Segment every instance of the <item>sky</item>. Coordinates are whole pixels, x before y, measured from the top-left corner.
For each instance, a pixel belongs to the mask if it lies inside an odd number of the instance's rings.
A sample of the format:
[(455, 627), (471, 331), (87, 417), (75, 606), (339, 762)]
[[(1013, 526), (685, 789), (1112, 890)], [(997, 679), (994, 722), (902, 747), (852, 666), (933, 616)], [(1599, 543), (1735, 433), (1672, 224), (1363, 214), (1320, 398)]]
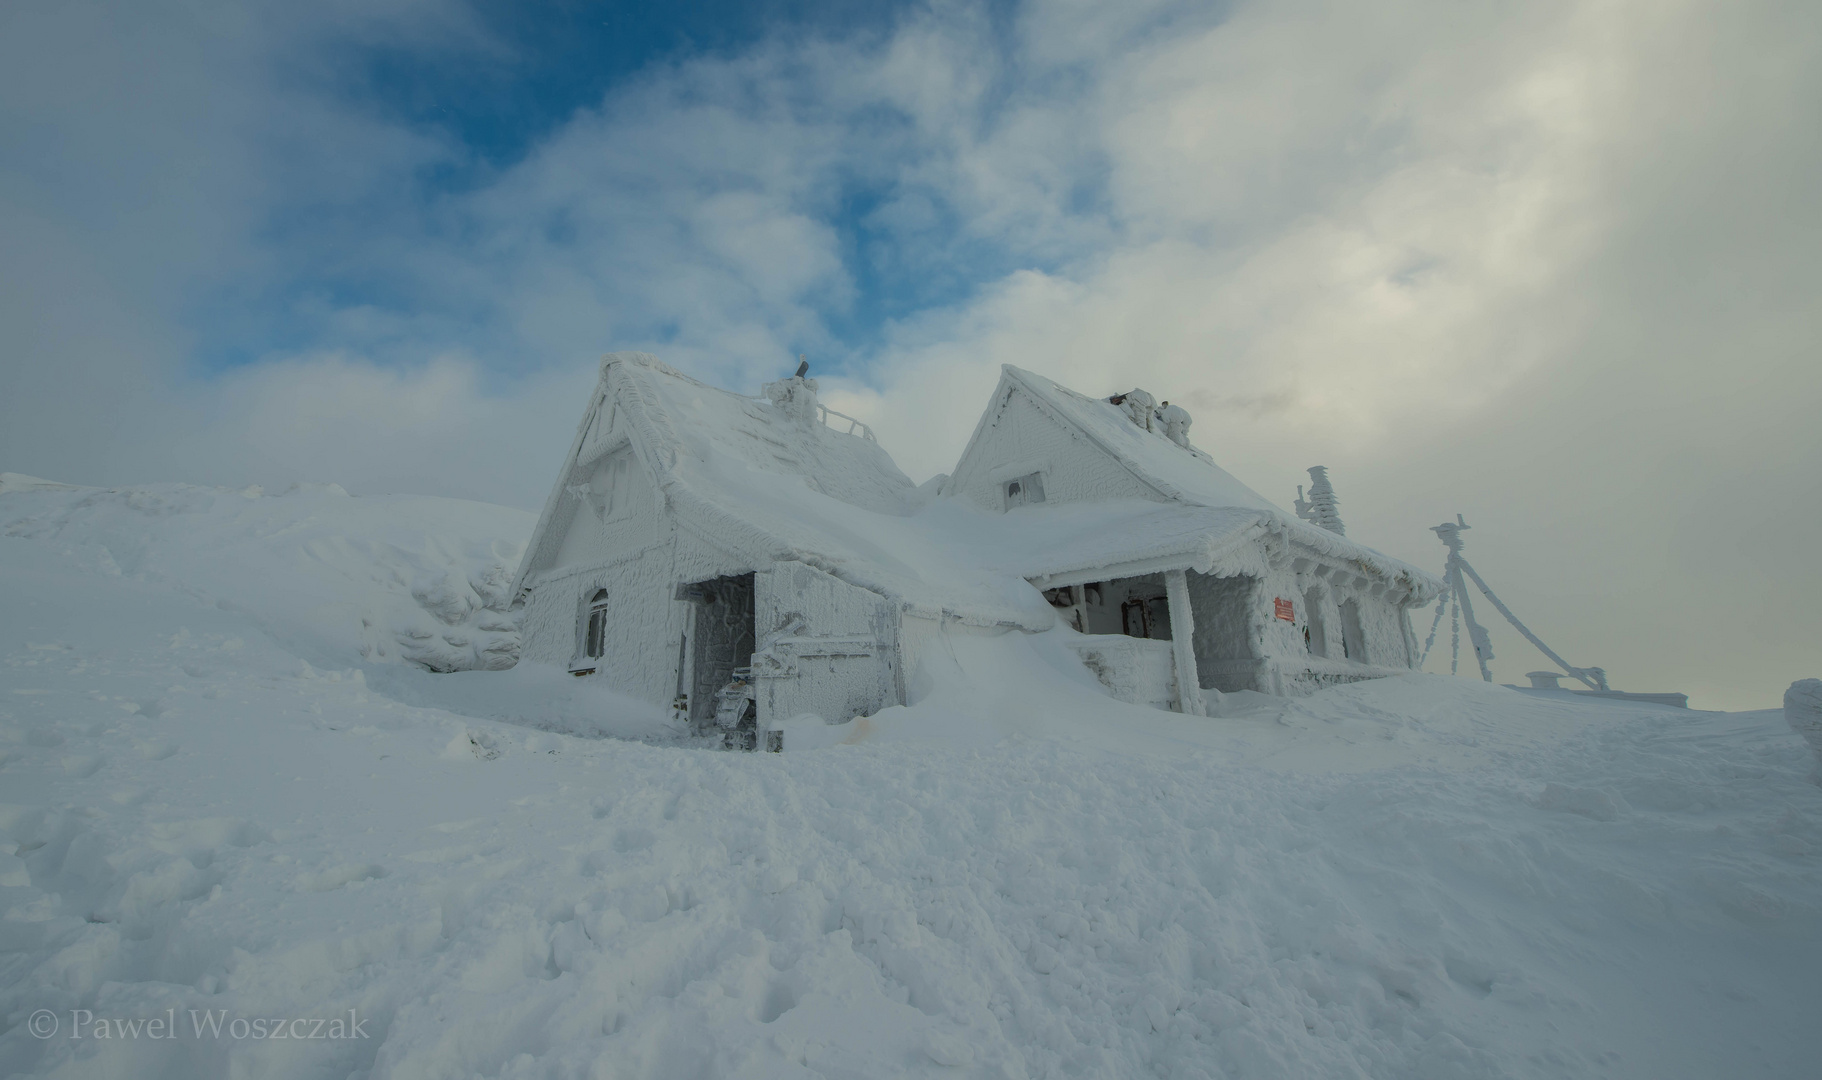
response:
[[(828, 403), (864, 418), (915, 481), (951, 467), (1006, 362), (1095, 394), (1141, 387), (1191, 410), (1191, 438), (1245, 482), (1288, 507), (1308, 465), (1328, 465), (1351, 536), (1422, 567), (1442, 567), (1431, 525), (1465, 514), (1469, 560), (1528, 624), (1574, 663), (1603, 665), (1621, 689), (1685, 691), (1705, 707), (1775, 707), (1791, 679), (1822, 676), (1822, 198), (1822, 5), (1774, 0), (1449, 0), (1206, 2), (508, 4), (459, 0), (326, 0), (317, 4), (15, 0), (0, 17), (0, 469), (103, 486), (167, 480), (280, 490), (299, 480), (541, 506), (605, 352), (642, 348), (709, 382), (749, 392), (808, 355)], [(1496, 677), (1509, 683), (1548, 663), (1502, 624), (1493, 627)]]

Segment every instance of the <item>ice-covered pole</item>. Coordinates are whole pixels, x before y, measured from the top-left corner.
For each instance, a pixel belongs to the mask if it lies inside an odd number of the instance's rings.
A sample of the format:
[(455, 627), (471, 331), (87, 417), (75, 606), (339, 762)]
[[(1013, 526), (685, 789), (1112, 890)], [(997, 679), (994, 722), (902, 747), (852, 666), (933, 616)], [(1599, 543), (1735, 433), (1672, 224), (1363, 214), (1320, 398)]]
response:
[[(1174, 667), (1180, 712), (1193, 715), (1210, 715), (1202, 688), (1193, 646), (1194, 632), (1193, 609), (1188, 589), (1186, 570), (1166, 571), (1167, 603), (1171, 624)], [(1221, 697), (1221, 692), (1215, 689), (1212, 694), (1218, 707)]]
[[(1493, 682), (1488, 661), (1493, 658), (1490, 637), (1484, 628), (1475, 620), (1462, 572), (1466, 564), (1461, 554), (1463, 543), (1461, 532), (1469, 528), (1459, 513), (1456, 523), (1444, 523), (1433, 528), (1449, 552), (1444, 574), (1449, 596), (1453, 597), (1455, 610), (1467, 628), (1470, 642), (1475, 651), (1478, 666), (1485, 681)], [(1459, 653), (1459, 638), (1454, 638), (1453, 647), (1452, 674), (1456, 669)]]
[[(1810, 678), (1793, 682), (1784, 695), (1784, 715), (1791, 728), (1807, 742), (1822, 763), (1822, 680)], [(1822, 782), (1822, 765), (1819, 765), (1816, 775), (1818, 782)]]

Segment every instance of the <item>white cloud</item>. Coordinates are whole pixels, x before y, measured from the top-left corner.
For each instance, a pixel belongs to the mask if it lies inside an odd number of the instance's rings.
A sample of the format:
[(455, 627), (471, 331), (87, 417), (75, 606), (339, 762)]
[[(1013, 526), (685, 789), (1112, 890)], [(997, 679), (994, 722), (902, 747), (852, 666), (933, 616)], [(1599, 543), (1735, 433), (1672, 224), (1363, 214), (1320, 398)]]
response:
[[(407, 488), (538, 504), (601, 351), (644, 346), (706, 377), (749, 389), (805, 351), (856, 373), (824, 382), (835, 405), (864, 416), (919, 479), (952, 463), (1004, 361), (1031, 367), (1090, 392), (1144, 386), (1192, 408), (1197, 440), (1265, 494), (1287, 500), (1305, 465), (1330, 464), (1355, 533), (1395, 554), (1434, 563), (1427, 524), (1467, 512), (1483, 569), (1557, 646), (1635, 686), (1660, 683), (1729, 702), (1764, 701), (1813, 666), (1822, 590), (1803, 547), (1819, 530), (1815, 293), (1822, 284), (1822, 131), (1806, 113), (1822, 91), (1822, 18), (1813, 4), (1559, 0), (1538, 4), (1281, 2), (1232, 5), (1029, 3), (1006, 25), (960, 4), (911, 11), (885, 39), (789, 38), (650, 71), (582, 112), (483, 189), (410, 204), (414, 170), (463, 152), (319, 92), (338, 72), (305, 47), (277, 77), (258, 63), (277, 42), (355, 33), (483, 54), (495, 48), (456, 7), (402, 5), (357, 26), (348, 11), (297, 26), (227, 13), (207, 32), (159, 18), (113, 27), (78, 5), (33, 9), (53, 47), (14, 47), (6, 133), (42, 155), (5, 158), (2, 321), (14, 331), (1, 465), (88, 482), (166, 475), (233, 483), (335, 478), (356, 491)], [(186, 304), (240, 275), (249, 294), (280, 280), (286, 258), (354, 265), (410, 299), (393, 307), (298, 296), (315, 345), (221, 377), (187, 376)], [(908, 273), (949, 298), (985, 264), (999, 268), (961, 300), (913, 311), (852, 357), (828, 326), (859, 296), (864, 271)], [(865, 223), (888, 241), (864, 267), (837, 226), (855, 189), (877, 200)], [(258, 228), (274, 210), (303, 206), (325, 223), (272, 250)], [(1513, 638), (1498, 668), (1508, 678), (1526, 665)], [(61, 70), (89, 90), (48, 95)]]
[[(1814, 411), (1822, 395), (1815, 308), (1791, 284), (1822, 285), (1815, 241), (1822, 210), (1800, 191), (1821, 181), (1816, 132), (1796, 103), (1817, 100), (1817, 13), (1801, 6), (1565, 4), (1540, 6), (1254, 4), (1198, 32), (1158, 36), (1105, 62), (1075, 107), (1095, 119), (1108, 162), (1115, 242), (1055, 273), (1017, 273), (955, 310), (927, 313), (902, 328), (877, 369), (881, 385), (846, 399), (917, 474), (946, 469), (1003, 361), (1033, 368), (1093, 393), (1143, 385), (1196, 411), (1198, 441), (1269, 496), (1288, 499), (1304, 464), (1331, 464), (1360, 536), (1421, 563), (1436, 560), (1425, 526), (1462, 510), (1483, 526), (1471, 539), (1509, 599), (1572, 655), (1607, 664), (1626, 684), (1678, 686), (1711, 703), (1772, 703), (1784, 683), (1814, 667), (1822, 584), (1798, 550), (1822, 532), (1813, 478), (1822, 461)], [(1515, 678), (1530, 649), (1506, 632), (1500, 673)], [(1052, 31), (1081, 63), (1091, 35)]]

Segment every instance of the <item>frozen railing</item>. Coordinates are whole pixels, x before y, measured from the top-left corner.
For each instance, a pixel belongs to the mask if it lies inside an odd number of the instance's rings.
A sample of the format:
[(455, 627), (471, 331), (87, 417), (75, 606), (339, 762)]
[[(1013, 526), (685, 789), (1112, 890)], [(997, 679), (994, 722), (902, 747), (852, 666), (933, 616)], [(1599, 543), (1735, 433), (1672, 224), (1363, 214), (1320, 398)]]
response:
[(855, 418), (832, 409), (818, 402), (817, 406), (819, 418), (827, 426), (836, 430), (842, 430), (835, 421), (847, 421), (848, 426), (845, 433), (858, 436), (873, 442), (877, 442), (875, 435), (869, 426)]

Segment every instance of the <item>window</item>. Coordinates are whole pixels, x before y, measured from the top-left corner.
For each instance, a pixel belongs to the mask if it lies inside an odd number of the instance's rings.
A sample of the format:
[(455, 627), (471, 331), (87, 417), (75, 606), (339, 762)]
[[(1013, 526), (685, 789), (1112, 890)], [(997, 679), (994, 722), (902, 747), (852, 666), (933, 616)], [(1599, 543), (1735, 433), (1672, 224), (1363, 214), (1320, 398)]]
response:
[(1019, 506), (1045, 502), (1045, 496), (1040, 473), (1035, 472), (1006, 482), (1004, 486), (1006, 509), (1010, 510)]
[(1121, 604), (1122, 632), (1128, 636), (1151, 639), (1171, 640), (1170, 621), (1167, 599), (1162, 596), (1132, 596)]
[(1359, 607), (1355, 600), (1350, 599), (1339, 604), (1343, 651), (1345, 657), (1357, 663), (1367, 663), (1368, 659)]
[(601, 460), (594, 469), (585, 490), (589, 501), (596, 514), (605, 521), (628, 509), (628, 493), (626, 489), (632, 461), (630, 451), (622, 449)]
[(600, 658), (605, 654), (605, 630), (608, 616), (607, 611), (607, 590), (597, 590), (590, 600), (587, 617), (584, 652), (588, 658)]
[(1303, 594), (1306, 623), (1304, 635), (1307, 649), (1312, 656), (1328, 657), (1328, 646), (1326, 630), (1322, 616), (1322, 604), (1323, 596), (1320, 590), (1312, 588)]

